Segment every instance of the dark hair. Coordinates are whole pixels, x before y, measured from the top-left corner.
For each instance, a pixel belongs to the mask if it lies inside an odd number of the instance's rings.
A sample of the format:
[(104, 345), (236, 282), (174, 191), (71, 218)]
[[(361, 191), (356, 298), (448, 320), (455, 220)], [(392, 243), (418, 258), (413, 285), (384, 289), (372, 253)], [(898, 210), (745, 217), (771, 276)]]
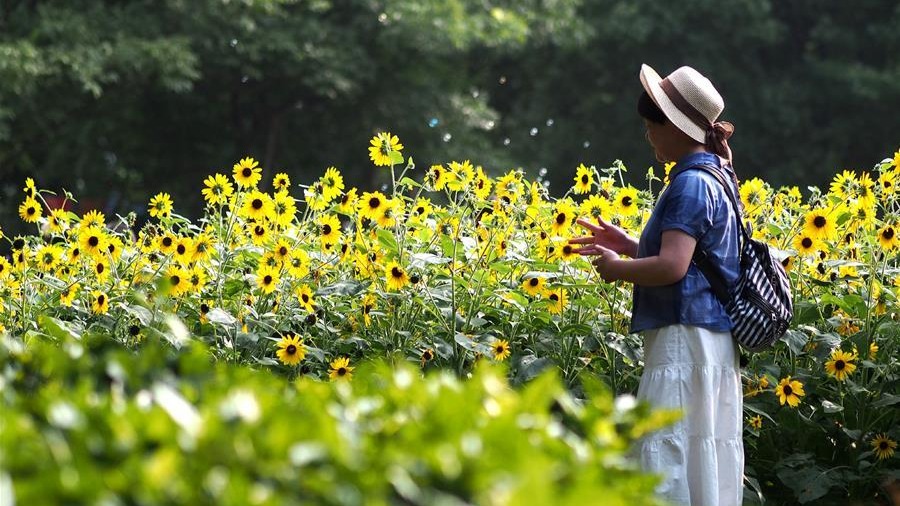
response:
[(652, 99), (645, 89), (638, 100), (637, 107), (639, 115), (643, 118), (658, 124), (665, 124), (667, 120), (667, 117)]

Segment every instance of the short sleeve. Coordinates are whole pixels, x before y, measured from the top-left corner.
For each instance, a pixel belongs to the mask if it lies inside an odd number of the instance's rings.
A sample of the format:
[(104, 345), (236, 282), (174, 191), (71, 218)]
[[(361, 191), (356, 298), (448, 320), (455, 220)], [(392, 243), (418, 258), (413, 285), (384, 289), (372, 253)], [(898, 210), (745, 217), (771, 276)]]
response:
[(713, 224), (714, 212), (714, 198), (710, 182), (698, 170), (690, 170), (675, 178), (667, 192), (664, 212), (661, 217), (660, 224), (660, 232), (675, 229), (683, 231), (698, 240), (708, 231)]

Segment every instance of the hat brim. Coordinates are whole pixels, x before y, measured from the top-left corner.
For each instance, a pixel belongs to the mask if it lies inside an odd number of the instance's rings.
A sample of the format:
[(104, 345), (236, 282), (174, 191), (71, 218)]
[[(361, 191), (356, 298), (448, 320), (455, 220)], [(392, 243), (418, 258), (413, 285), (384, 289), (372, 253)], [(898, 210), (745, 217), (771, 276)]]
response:
[(642, 64), (640, 72), (640, 80), (644, 88), (666, 117), (680, 130), (694, 140), (701, 143), (705, 143), (706, 139), (706, 131), (688, 118), (687, 116), (680, 111), (662, 89), (660, 85), (661, 77), (653, 68), (646, 64)]

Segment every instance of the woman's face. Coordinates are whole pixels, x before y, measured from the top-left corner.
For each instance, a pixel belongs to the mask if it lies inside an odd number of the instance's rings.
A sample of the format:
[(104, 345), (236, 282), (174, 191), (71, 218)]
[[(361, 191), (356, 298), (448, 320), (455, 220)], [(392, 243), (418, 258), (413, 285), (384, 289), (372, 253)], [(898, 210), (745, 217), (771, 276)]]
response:
[(674, 138), (671, 131), (675, 126), (669, 121), (663, 124), (661, 124), (644, 119), (646, 131), (646, 138), (654, 151), (657, 161), (665, 163), (672, 160), (672, 142)]

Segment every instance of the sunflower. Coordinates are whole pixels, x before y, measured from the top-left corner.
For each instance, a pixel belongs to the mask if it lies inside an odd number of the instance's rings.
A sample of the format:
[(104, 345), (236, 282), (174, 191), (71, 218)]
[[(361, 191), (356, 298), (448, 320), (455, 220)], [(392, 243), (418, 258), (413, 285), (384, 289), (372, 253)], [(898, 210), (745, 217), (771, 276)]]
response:
[(162, 218), (170, 216), (173, 207), (173, 203), (169, 194), (162, 192), (151, 198), (148, 208), (149, 216), (156, 218)]
[(353, 215), (356, 209), (358, 196), (357, 191), (355, 187), (342, 194), (338, 206), (338, 211), (346, 215)]
[(753, 417), (748, 419), (748, 422), (751, 427), (756, 430), (760, 430), (762, 426), (762, 420), (760, 415), (757, 415)]
[(358, 202), (357, 206), (361, 217), (368, 218), (374, 221), (383, 212), (383, 208), (387, 202), (386, 196), (379, 191), (363, 193)]
[(169, 267), (164, 278), (164, 282), (166, 286), (166, 293), (174, 297), (184, 294), (190, 287), (188, 272), (184, 268), (174, 265)]
[(890, 251), (896, 248), (900, 242), (898, 239), (895, 226), (892, 224), (887, 224), (878, 231), (878, 242), (882, 249), (886, 251)]
[(385, 228), (390, 228), (396, 225), (396, 217), (402, 215), (404, 212), (404, 206), (402, 201), (398, 199), (388, 199), (374, 219), (378, 226)]
[(435, 191), (441, 191), (446, 187), (449, 177), (446, 169), (441, 164), (435, 164), (431, 166), (426, 174), (426, 180)]
[(42, 209), (39, 203), (32, 197), (27, 197), (18, 208), (19, 215), (24, 222), (35, 223), (42, 217)]
[(423, 367), (429, 362), (433, 360), (435, 356), (434, 349), (429, 348), (422, 351), (421, 356), (421, 366)]
[(535, 297), (540, 296), (545, 292), (545, 279), (541, 277), (532, 277), (524, 280), (522, 284), (523, 290), (530, 295)]
[(557, 235), (565, 235), (576, 218), (576, 211), (570, 200), (565, 199), (559, 201), (554, 210), (551, 225), (552, 232)]
[(503, 361), (510, 356), (511, 351), (509, 345), (508, 341), (499, 339), (492, 344), (492, 351), (494, 360), (499, 361)]
[(322, 187), (322, 192), (325, 198), (329, 202), (342, 193), (345, 186), (342, 175), (336, 167), (330, 166), (320, 180)]
[(546, 297), (549, 301), (549, 305), (548, 309), (551, 314), (562, 314), (567, 304), (567, 290), (563, 288), (557, 288), (547, 292)]
[(66, 286), (60, 293), (60, 304), (64, 306), (71, 307), (74, 299), (80, 289), (80, 285), (78, 283), (74, 283)]
[(318, 221), (321, 242), (324, 243), (335, 244), (342, 238), (340, 219), (335, 215), (329, 214), (327, 215), (323, 215)]
[[(522, 175), (519, 171), (511, 170), (496, 180), (494, 191), (495, 195), (507, 205), (512, 205), (517, 203), (524, 189)], [(534, 192), (531, 196), (534, 197)]]
[(254, 189), (249, 194), (243, 202), (241, 210), (241, 215), (247, 218), (260, 222), (269, 218), (273, 212), (273, 202), (269, 195)]
[(207, 177), (204, 181), (205, 188), (202, 189), (201, 192), (207, 204), (215, 206), (225, 204), (233, 194), (234, 190), (233, 186), (226, 176), (220, 173), (216, 173)]
[(292, 249), (291, 245), (287, 239), (282, 237), (278, 240), (276, 244), (271, 251), (280, 264), (284, 264), (288, 259)]
[(304, 359), (307, 353), (307, 349), (300, 337), (291, 333), (282, 336), (281, 340), (277, 344), (278, 349), (276, 352), (277, 357), (284, 365), (295, 366)]
[(273, 190), (277, 193), (285, 192), (289, 190), (290, 184), (290, 177), (285, 173), (279, 173), (274, 176), (272, 183)]
[(26, 181), (26, 185), (23, 189), (27, 197), (36, 197), (37, 191), (33, 178), (27, 176)]
[(476, 169), (476, 173), (473, 187), (476, 197), (481, 200), (485, 200), (489, 197), (493, 184), (490, 178), (485, 173), (482, 167), (478, 166)]
[(755, 177), (749, 180), (746, 180), (740, 185), (739, 194), (745, 210), (750, 214), (755, 214), (765, 207), (769, 202), (769, 192), (764, 181), (759, 178)]
[(836, 226), (837, 210), (833, 207), (814, 209), (806, 214), (804, 218), (804, 227), (803, 232), (809, 236), (821, 239), (833, 239), (836, 234)]
[(167, 231), (165, 233), (157, 238), (157, 247), (160, 253), (164, 255), (168, 255), (174, 253), (177, 245), (178, 239), (179, 238), (172, 233), (173, 232)]
[(391, 261), (385, 269), (386, 286), (388, 290), (399, 290), (409, 284), (409, 277), (404, 269), (396, 262)]
[(107, 313), (109, 308), (109, 302), (107, 294), (101, 291), (93, 291), (91, 298), (91, 309), (93, 313), (98, 315)]
[(208, 278), (207, 273), (201, 265), (195, 265), (187, 270), (188, 278), (188, 291), (192, 293), (200, 293), (206, 285)]
[(896, 180), (897, 174), (896, 170), (885, 170), (879, 176), (878, 183), (881, 190), (881, 195), (886, 196), (893, 195), (896, 191)]
[(370, 313), (375, 307), (377, 299), (373, 293), (367, 293), (363, 298), (361, 304), (361, 308), (363, 313), (365, 326), (369, 326), (371, 323), (371, 318)]
[(853, 362), (858, 357), (854, 354), (837, 349), (830, 354), (830, 360), (826, 362), (825, 369), (828, 374), (834, 377), (839, 381), (844, 381), (848, 376), (854, 372), (857, 366)]
[[(69, 222), (69, 215), (64, 209), (52, 209), (48, 217), (48, 228), (51, 233), (62, 233), (68, 228)], [(2, 233), (0, 233), (0, 239), (2, 239)]]
[(79, 227), (82, 229), (93, 227), (103, 228), (105, 225), (105, 218), (104, 214), (96, 210), (91, 210), (83, 215), (80, 221)]
[(580, 215), (596, 218), (602, 218), (605, 220), (610, 220), (612, 213), (612, 205), (608, 200), (596, 194), (592, 194), (581, 203), (579, 211)]
[(879, 460), (885, 460), (892, 457), (897, 446), (897, 442), (892, 440), (882, 433), (875, 436), (870, 442), (871, 445), (876, 456)]
[(240, 188), (255, 188), (262, 177), (261, 170), (257, 161), (250, 157), (246, 157), (233, 165), (233, 177)]
[(433, 211), (433, 208), (431, 202), (428, 198), (423, 197), (418, 199), (412, 207), (409, 214), (410, 220), (416, 223), (423, 223), (430, 216)]
[(453, 161), (449, 163), (449, 174), (453, 176), (447, 180), (447, 188), (452, 191), (462, 191), (467, 189), (474, 179), (475, 175), (475, 171), (474, 168), (469, 160), (465, 160), (464, 162), (459, 162)]
[(110, 274), (110, 267), (109, 262), (102, 258), (99, 258), (94, 260), (92, 268), (96, 278), (100, 283), (105, 282), (108, 278)]
[(566, 240), (559, 241), (555, 241), (555, 259), (562, 262), (570, 262), (580, 257), (580, 255), (574, 252), (575, 246), (571, 244), (568, 244)]
[(6, 258), (0, 255), (0, 280), (4, 279), (9, 276), (11, 271), (12, 271), (12, 267)]
[(270, 230), (265, 224), (261, 223), (248, 223), (248, 230), (253, 244), (259, 246), (264, 244), (268, 238)]
[(286, 192), (280, 192), (275, 194), (272, 200), (272, 205), (271, 218), (278, 227), (288, 227), (293, 221), (296, 214), (296, 206), (295, 199)]
[(776, 388), (776, 393), (779, 399), (780, 404), (783, 405), (786, 403), (792, 408), (798, 406), (800, 402), (800, 397), (804, 396), (805, 394), (802, 383), (796, 380), (791, 380), (791, 376), (788, 376), (780, 381)]
[(811, 235), (804, 232), (799, 233), (801, 234), (796, 235), (793, 241), (794, 249), (802, 256), (812, 256), (823, 249), (823, 244), (821, 240)]
[(279, 279), (278, 269), (263, 265), (257, 270), (257, 285), (263, 293), (268, 294), (272, 293), (278, 285)]
[(214, 242), (213, 237), (206, 232), (203, 232), (194, 238), (192, 242), (192, 250), (190, 260), (193, 262), (202, 262), (208, 259), (214, 250)]
[(37, 251), (36, 256), (38, 269), (44, 272), (50, 272), (59, 265), (63, 253), (61, 245), (56, 244), (46, 244)]
[(307, 275), (309, 271), (309, 258), (306, 252), (299, 249), (291, 251), (287, 260), (287, 265), (289, 274), (294, 277), (301, 278)]
[(589, 193), (594, 183), (594, 172), (592, 169), (587, 167), (582, 163), (576, 168), (576, 175), (574, 179), (575, 183), (572, 190), (577, 194), (582, 194)]
[(300, 304), (310, 313), (315, 313), (315, 303), (313, 293), (310, 287), (304, 284), (298, 287), (295, 291), (297, 297)]
[(103, 231), (97, 227), (89, 227), (81, 232), (79, 236), (79, 252), (93, 256), (103, 255), (107, 250), (107, 245), (108, 241)]
[(829, 192), (840, 200), (847, 201), (858, 197), (861, 186), (860, 182), (857, 178), (855, 172), (849, 170), (845, 170), (834, 177), (830, 185)]
[(376, 166), (389, 166), (398, 163), (402, 163), (402, 153), (403, 146), (399, 141), (398, 137), (387, 132), (381, 132), (371, 139), (370, 143), (369, 152), (370, 158)]
[(194, 252), (193, 249), (193, 240), (189, 237), (179, 237), (175, 244), (174, 253), (174, 257), (176, 261), (184, 265), (190, 263), (192, 257)]
[(349, 365), (349, 358), (345, 357), (339, 357), (330, 362), (330, 367), (329, 376), (331, 380), (340, 379), (346, 379), (348, 380), (352, 378), (352, 372), (354, 368)]
[(616, 194), (615, 199), (615, 209), (620, 216), (635, 216), (638, 212), (638, 190), (632, 186), (628, 186), (620, 189)]

